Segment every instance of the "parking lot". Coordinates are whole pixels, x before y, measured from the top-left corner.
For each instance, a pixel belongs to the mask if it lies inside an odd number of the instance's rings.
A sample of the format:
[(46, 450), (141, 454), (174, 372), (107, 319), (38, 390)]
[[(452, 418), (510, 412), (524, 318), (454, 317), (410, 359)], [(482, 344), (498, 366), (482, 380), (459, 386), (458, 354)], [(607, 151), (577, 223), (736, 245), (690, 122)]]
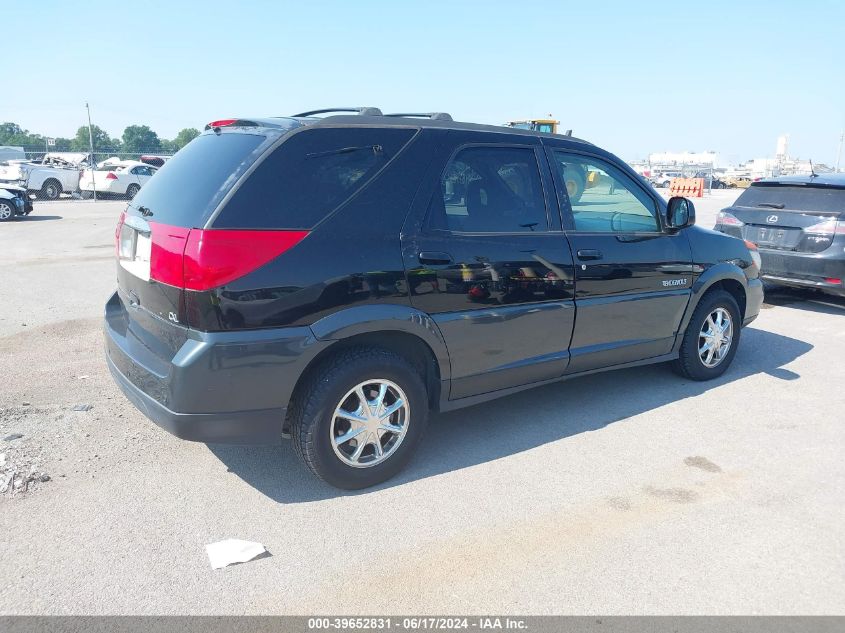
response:
[[(531, 390), (505, 399), (434, 417), (417, 458), (398, 477), (376, 488), (350, 494), (317, 482), (286, 444), (273, 448), (209, 446), (181, 441), (158, 429), (125, 400), (109, 376), (102, 354), (101, 311), (114, 285), (113, 229), (124, 202), (39, 202), (31, 217), (0, 226), (0, 451), (7, 462), (40, 476), (0, 495), (0, 611), (7, 614), (262, 614), (364, 613), (671, 614), (845, 614), (845, 432), (842, 424), (845, 407), (845, 301), (807, 293), (782, 291), (769, 296), (758, 320), (744, 330), (736, 360), (724, 376), (706, 384), (682, 380), (662, 365), (612, 372)], [(262, 542), (271, 556), (217, 571), (210, 569), (204, 545), (229, 537)], [(699, 224), (712, 227), (717, 211), (739, 195), (737, 191), (718, 191), (696, 202)]]

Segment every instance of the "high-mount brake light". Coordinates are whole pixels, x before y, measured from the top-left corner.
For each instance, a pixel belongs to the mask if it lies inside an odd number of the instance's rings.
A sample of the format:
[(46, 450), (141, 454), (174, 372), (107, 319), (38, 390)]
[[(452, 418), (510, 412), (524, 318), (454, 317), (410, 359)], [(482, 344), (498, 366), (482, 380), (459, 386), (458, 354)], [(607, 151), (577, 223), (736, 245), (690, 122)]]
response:
[(229, 126), (234, 124), (238, 119), (222, 119), (211, 122), (206, 126), (209, 128), (213, 128)]

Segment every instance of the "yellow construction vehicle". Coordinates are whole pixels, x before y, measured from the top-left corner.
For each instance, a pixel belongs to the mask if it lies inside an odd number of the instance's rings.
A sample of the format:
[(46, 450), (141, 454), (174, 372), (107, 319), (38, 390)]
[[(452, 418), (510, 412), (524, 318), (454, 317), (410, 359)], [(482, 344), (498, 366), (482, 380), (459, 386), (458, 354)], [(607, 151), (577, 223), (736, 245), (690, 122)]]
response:
[[(577, 202), (585, 190), (592, 188), (599, 184), (602, 178), (599, 172), (587, 169), (585, 165), (561, 165), (561, 172), (564, 176), (564, 182), (571, 201)], [(530, 130), (555, 134), (558, 132), (559, 121), (552, 119), (550, 113), (549, 118), (543, 119), (516, 120), (507, 122), (505, 126), (513, 128)], [(571, 130), (567, 130), (564, 135), (571, 136)]]
[(505, 124), (508, 127), (531, 130), (555, 134), (557, 133), (559, 124), (560, 122), (551, 118), (545, 119), (535, 119), (510, 121)]

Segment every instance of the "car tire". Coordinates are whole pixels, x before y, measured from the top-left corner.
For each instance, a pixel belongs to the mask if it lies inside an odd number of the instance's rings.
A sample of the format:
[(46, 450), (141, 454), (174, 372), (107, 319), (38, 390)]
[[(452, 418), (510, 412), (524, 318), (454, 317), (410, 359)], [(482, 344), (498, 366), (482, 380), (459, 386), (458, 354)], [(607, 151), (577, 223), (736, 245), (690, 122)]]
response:
[[(290, 411), (290, 428), (295, 450), (312, 472), (327, 483), (338, 488), (353, 490), (369, 487), (385, 481), (397, 474), (408, 462), (420, 441), (427, 425), (429, 408), (426, 389), (421, 376), (411, 363), (394, 352), (378, 348), (348, 348), (332, 356), (315, 368), (294, 396)], [(386, 417), (382, 417), (386, 408), (396, 408)], [(365, 410), (359, 392), (369, 402)], [(398, 431), (384, 430), (382, 426), (388, 426)]]
[(47, 179), (42, 186), (41, 190), (39, 192), (39, 197), (44, 200), (58, 200), (62, 192), (62, 187), (58, 180), (52, 179)]
[[(710, 290), (701, 300), (695, 310), (685, 331), (679, 353), (679, 358), (674, 361), (673, 369), (683, 377), (698, 381), (710, 380), (721, 376), (731, 364), (738, 348), (741, 332), (741, 317), (737, 302), (731, 294), (722, 290)], [(724, 328), (724, 318), (728, 318), (729, 333)], [(725, 344), (727, 338), (727, 349), (723, 349)]]
[(136, 184), (130, 184), (127, 188), (126, 193), (126, 198), (131, 201), (136, 196), (140, 189), (140, 186)]
[(7, 200), (0, 200), (0, 222), (11, 221), (15, 219), (16, 215), (16, 209), (13, 203)]
[(571, 203), (577, 203), (581, 198), (586, 188), (586, 177), (579, 171), (575, 170), (570, 173), (566, 174), (564, 183)]
[(94, 194), (93, 191), (90, 191), (86, 190), (84, 191), (80, 191), (80, 198), (83, 200), (88, 200), (92, 199)]

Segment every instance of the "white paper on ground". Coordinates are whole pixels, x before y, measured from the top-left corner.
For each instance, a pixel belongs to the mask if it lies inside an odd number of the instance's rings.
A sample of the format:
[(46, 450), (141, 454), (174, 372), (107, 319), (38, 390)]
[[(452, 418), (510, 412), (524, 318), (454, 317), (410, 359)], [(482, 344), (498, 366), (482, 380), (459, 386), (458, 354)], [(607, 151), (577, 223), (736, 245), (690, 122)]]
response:
[(266, 551), (265, 547), (259, 543), (235, 539), (227, 539), (222, 541), (206, 545), (206, 547), (210, 562), (213, 569), (219, 569), (235, 563), (241, 563), (248, 562)]

